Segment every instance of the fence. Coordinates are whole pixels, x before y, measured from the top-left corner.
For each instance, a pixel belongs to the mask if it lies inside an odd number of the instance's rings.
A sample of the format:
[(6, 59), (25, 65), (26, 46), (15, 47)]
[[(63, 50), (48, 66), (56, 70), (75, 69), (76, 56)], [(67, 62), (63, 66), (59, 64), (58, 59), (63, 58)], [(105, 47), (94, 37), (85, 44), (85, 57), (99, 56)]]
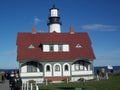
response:
[(39, 90), (39, 89), (37, 82), (36, 84), (30, 83), (29, 85), (29, 82), (25, 82), (27, 83), (23, 83), (22, 88), (22, 90)]
[(31, 83), (29, 81), (23, 82), (22, 86), (22, 90), (39, 90), (39, 87), (41, 84), (48, 85), (48, 80), (46, 78), (45, 82), (41, 82), (43, 83), (39, 82)]

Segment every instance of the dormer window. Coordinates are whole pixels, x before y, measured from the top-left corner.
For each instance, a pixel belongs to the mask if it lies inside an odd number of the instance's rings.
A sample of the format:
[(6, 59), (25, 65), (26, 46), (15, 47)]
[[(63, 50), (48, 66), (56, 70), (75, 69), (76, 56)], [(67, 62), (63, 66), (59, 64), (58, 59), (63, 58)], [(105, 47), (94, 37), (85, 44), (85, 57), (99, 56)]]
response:
[(76, 48), (81, 48), (82, 47), (79, 43), (78, 45), (77, 43)]
[(59, 44), (42, 44), (42, 46), (43, 48), (42, 47), (43, 52), (69, 52), (69, 44), (61, 44), (57, 43)]
[(35, 46), (31, 44), (30, 44), (28, 48), (35, 48)]

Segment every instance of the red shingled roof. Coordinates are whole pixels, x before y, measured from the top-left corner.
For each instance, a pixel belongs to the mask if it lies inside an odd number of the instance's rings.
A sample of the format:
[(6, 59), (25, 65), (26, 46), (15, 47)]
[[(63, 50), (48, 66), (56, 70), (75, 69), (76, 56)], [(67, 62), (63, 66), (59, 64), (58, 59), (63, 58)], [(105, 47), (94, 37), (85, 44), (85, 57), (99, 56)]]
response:
[[(80, 58), (86, 58), (91, 60), (95, 59), (95, 57), (91, 46), (91, 42), (87, 33), (82, 32), (78, 33), (71, 34), (69, 33), (57, 33), (53, 32), (55, 33), (38, 33), (34, 34), (30, 33), (18, 33), (17, 40), (17, 59), (18, 61), (22, 61), (31, 59), (42, 60), (72, 60)], [(44, 44), (46, 43), (50, 43), (55, 44), (53, 43), (60, 44), (58, 43), (69, 44), (70, 46), (70, 51), (68, 52), (43, 52), (41, 48), (39, 46), (40, 44)], [(81, 48), (76, 48), (76, 45), (79, 44), (83, 47)], [(35, 48), (27, 48), (31, 45), (35, 46)]]

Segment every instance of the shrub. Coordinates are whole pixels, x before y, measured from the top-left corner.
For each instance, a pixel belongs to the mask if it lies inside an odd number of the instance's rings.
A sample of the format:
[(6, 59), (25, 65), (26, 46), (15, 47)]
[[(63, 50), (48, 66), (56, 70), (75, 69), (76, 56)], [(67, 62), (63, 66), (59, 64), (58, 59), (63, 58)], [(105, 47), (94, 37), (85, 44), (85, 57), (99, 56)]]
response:
[(37, 82), (34, 80), (30, 80), (28, 81), (30, 85), (31, 83), (34, 84)]
[(63, 81), (66, 82), (66, 83), (70, 81), (70, 78), (64, 78)]
[(79, 80), (78, 78), (78, 81), (83, 82), (86, 80), (84, 78), (80, 78)]
[[(53, 81), (48, 79), (47, 78), (47, 83), (51, 83)], [(46, 83), (46, 80), (43, 81)]]

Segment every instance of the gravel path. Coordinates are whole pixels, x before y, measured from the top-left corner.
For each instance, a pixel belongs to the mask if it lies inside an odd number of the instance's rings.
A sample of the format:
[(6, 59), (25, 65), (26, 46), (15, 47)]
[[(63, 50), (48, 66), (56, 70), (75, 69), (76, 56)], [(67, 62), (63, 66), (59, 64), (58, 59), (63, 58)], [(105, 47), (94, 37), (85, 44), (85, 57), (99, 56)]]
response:
[(9, 85), (9, 81), (7, 79), (4, 83), (0, 83), (0, 90), (10, 90)]

